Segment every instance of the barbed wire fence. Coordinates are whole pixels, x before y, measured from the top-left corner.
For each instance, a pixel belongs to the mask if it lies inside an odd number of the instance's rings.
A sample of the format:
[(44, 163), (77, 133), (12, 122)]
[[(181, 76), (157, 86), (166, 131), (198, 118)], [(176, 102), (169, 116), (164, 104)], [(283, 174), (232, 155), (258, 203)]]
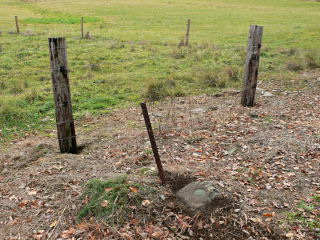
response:
[[(67, 39), (72, 38), (69, 44), (65, 47), (69, 54), (75, 52), (81, 51), (84, 53), (104, 49), (105, 53), (109, 50), (126, 47), (126, 45), (131, 46), (139, 45), (146, 46), (160, 45), (165, 46), (170, 45), (178, 47), (183, 47), (189, 44), (190, 26), (190, 20), (188, 20), (186, 36), (182, 33), (167, 38), (163, 37), (159, 39), (145, 39), (142, 37), (137, 40), (126, 40), (109, 37), (106, 34), (87, 37), (84, 37), (83, 25), (81, 25), (81, 30), (77, 36), (64, 30)], [(13, 78), (22, 77), (25, 79), (39, 77), (38, 81), (33, 81), (33, 88), (26, 87), (26, 89), (22, 89), (20, 93), (18, 88), (16, 93), (1, 93), (2, 97), (9, 97), (13, 94), (33, 95), (36, 92), (44, 92), (52, 94), (56, 91), (62, 90), (57, 87), (49, 87), (52, 69), (42, 63), (40, 67), (36, 66), (30, 71), (11, 71), (14, 67), (10, 66), (7, 70), (0, 70), (0, 77), (9, 79)], [(1, 55), (8, 55), (17, 57), (20, 60), (17, 64), (17, 69), (24, 64), (24, 58), (38, 56), (44, 58), (49, 56), (48, 45), (45, 41), (43, 44), (39, 44), (29, 49), (22, 47), (18, 50), (11, 50), (10, 47), (16, 47), (16, 44), (1, 44), (0, 51)], [(36, 116), (40, 122), (47, 122), (54, 118), (53, 103), (45, 109), (39, 108), (37, 111), (33, 110), (14, 112), (4, 112), (0, 118), (3, 125), (0, 129), (5, 129), (8, 125), (6, 121), (10, 122), (11, 126), (15, 118), (25, 116)], [(110, 60), (110, 61), (93, 60), (88, 59), (84, 60), (72, 62), (70, 69), (65, 69), (72, 73), (73, 69), (76, 71), (87, 69), (92, 70), (96, 67), (107, 67), (112, 65), (119, 64), (119, 61)], [(126, 72), (121, 70), (117, 72), (102, 73), (109, 79), (116, 79), (120, 76), (125, 76), (125, 78), (139, 78), (139, 75), (151, 75), (159, 74), (159, 71), (144, 71)], [(230, 51), (230, 46), (215, 46), (212, 43), (211, 48), (218, 49), (222, 51), (226, 50)], [(156, 58), (156, 51), (149, 55), (143, 57), (148, 60), (152, 60)], [(170, 74), (185, 73), (185, 70), (172, 70), (164, 74)], [(21, 34), (21, 25), (19, 28), (18, 18), (15, 18), (17, 30), (17, 34)], [(66, 138), (59, 138), (59, 141), (80, 136), (77, 132), (77, 135)], [(175, 20), (163, 20), (164, 22), (178, 22)], [(126, 26), (116, 26), (120, 29), (126, 29)], [(57, 124), (67, 124), (71, 122), (61, 122)], [(245, 51), (245, 46), (239, 50)], [(185, 41), (182, 45), (181, 40)], [(235, 49), (240, 47), (234, 46)], [(85, 45), (82, 41), (86, 41)], [(1, 80), (0, 82), (0, 90), (1, 88)], [(41, 34), (41, 38), (44, 36)], [(82, 23), (81, 19), (79, 22)], [(44, 84), (42, 83), (48, 81)], [(42, 119), (38, 117), (43, 117)]]

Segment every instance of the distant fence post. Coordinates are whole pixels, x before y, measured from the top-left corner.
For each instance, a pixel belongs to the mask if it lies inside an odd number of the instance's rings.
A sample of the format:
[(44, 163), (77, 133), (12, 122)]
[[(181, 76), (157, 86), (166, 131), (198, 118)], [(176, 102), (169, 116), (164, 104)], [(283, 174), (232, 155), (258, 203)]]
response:
[(189, 18), (187, 21), (187, 28), (186, 35), (185, 46), (188, 46), (189, 42), (189, 38), (190, 30), (191, 21)]
[(16, 32), (19, 34), (20, 33), (18, 20), (18, 16), (15, 16)]
[(262, 40), (263, 31), (263, 27), (261, 26), (252, 25), (249, 32), (247, 52), (245, 67), (243, 87), (242, 91), (241, 104), (246, 107), (250, 107), (254, 106), (254, 102), (257, 84), (259, 65), (260, 52)]
[(84, 37), (84, 17), (81, 17), (81, 36), (83, 40)]
[(77, 147), (75, 131), (72, 109), (70, 92), (68, 67), (67, 58), (66, 46), (66, 42), (65, 38), (49, 38), (50, 59), (52, 75), (52, 82), (54, 94), (55, 112), (56, 117), (57, 131), (60, 150), (61, 153), (77, 153)]

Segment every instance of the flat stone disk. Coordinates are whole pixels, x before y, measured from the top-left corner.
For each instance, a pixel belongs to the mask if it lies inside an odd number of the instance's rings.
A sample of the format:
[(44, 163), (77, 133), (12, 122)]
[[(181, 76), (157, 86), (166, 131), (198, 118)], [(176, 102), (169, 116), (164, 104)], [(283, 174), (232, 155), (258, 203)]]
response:
[(187, 185), (181, 189), (176, 193), (177, 197), (182, 201), (188, 206), (194, 209), (197, 209), (209, 206), (211, 207), (220, 206), (221, 204), (221, 200), (223, 199), (223, 195), (219, 192), (219, 190), (214, 187), (212, 183), (208, 182), (194, 182)]

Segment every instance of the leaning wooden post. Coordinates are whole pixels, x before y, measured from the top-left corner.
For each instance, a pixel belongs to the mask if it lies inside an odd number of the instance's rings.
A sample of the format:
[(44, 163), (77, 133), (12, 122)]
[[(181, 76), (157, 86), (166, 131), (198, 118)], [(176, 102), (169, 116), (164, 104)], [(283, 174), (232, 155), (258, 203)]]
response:
[(81, 20), (81, 36), (83, 40), (84, 37), (84, 17), (82, 17)]
[(18, 20), (18, 16), (15, 16), (15, 17), (16, 31), (18, 35), (20, 33)]
[(146, 103), (141, 103), (141, 107), (144, 118), (150, 141), (154, 155), (154, 156), (158, 170), (160, 179), (163, 185), (165, 182), (165, 178), (163, 169), (157, 147), (155, 138), (153, 132), (151, 123), (148, 112), (147, 108)]
[(187, 21), (187, 28), (186, 35), (185, 46), (188, 46), (189, 42), (189, 38), (190, 30), (191, 21), (189, 18)]
[(248, 40), (248, 44), (246, 60), (245, 66), (243, 87), (242, 91), (241, 104), (246, 107), (250, 107), (254, 106), (254, 100), (256, 91), (258, 74), (259, 66), (260, 51), (261, 47), (263, 31), (263, 26), (258, 26), (252, 25), (250, 28)]
[(75, 131), (73, 116), (72, 111), (71, 99), (69, 83), (69, 78), (66, 47), (66, 42), (65, 38), (49, 38), (49, 42), (52, 82), (54, 94), (55, 112), (56, 117), (57, 131), (60, 150), (61, 153), (77, 153), (77, 147)]

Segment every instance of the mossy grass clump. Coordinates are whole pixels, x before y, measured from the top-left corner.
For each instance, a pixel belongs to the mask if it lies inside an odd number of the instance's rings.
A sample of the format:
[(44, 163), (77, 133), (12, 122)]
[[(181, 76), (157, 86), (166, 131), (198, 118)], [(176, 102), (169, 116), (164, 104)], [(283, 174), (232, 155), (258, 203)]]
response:
[(178, 86), (177, 86), (175, 81), (173, 79), (169, 79), (165, 81), (153, 81), (148, 85), (147, 90), (144, 95), (143, 97), (148, 100), (151, 101), (159, 101), (163, 100), (168, 97), (180, 97), (185, 96), (185, 92)]
[(311, 197), (309, 201), (300, 201), (297, 205), (294, 210), (287, 213), (287, 220), (291, 223), (295, 223), (302, 226), (305, 226), (313, 230), (319, 229), (320, 227), (320, 219), (318, 214), (317, 216), (317, 209), (319, 209), (320, 205), (320, 195), (316, 195), (312, 197)]
[(124, 221), (128, 213), (133, 211), (137, 206), (141, 206), (141, 202), (147, 197), (145, 196), (153, 190), (138, 183), (128, 181), (127, 174), (106, 180), (94, 179), (88, 182), (85, 186), (85, 191), (82, 197), (85, 204), (80, 210), (78, 214), (78, 219), (79, 221), (86, 217), (95, 217), (99, 219), (102, 219), (106, 222), (113, 224), (117, 224)]

